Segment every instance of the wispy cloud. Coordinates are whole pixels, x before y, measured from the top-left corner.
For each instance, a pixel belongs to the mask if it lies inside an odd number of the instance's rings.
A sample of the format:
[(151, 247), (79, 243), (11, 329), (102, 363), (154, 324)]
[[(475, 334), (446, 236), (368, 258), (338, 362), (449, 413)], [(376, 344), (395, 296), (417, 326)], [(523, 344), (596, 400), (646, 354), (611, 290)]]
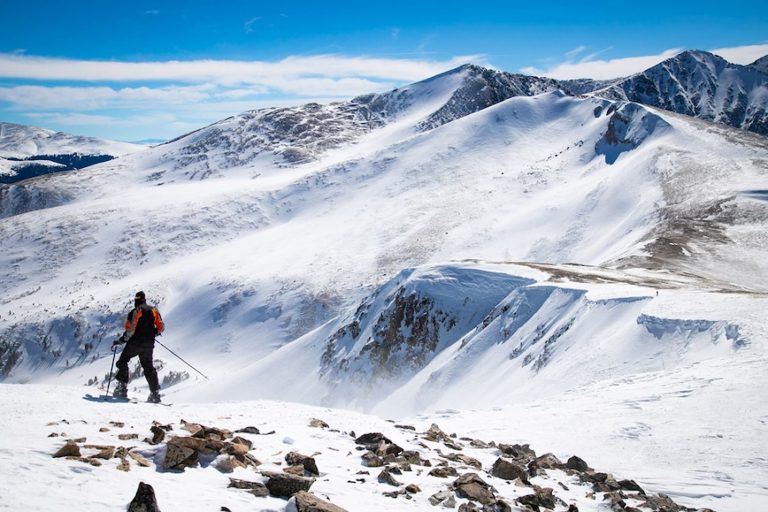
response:
[[(558, 79), (569, 79), (582, 78), (605, 79), (619, 78), (641, 72), (681, 52), (684, 48), (672, 48), (655, 55), (651, 55), (610, 59), (596, 59), (597, 56), (611, 49), (607, 48), (583, 57), (577, 61), (575, 57), (587, 48), (579, 47), (566, 53), (563, 60), (545, 68), (541, 68), (533, 66), (524, 68), (520, 71), (528, 74), (551, 77)], [(764, 55), (768, 54), (768, 44), (742, 46), (714, 49), (709, 51), (737, 64), (749, 64)]]
[(250, 19), (244, 23), (244, 29), (246, 33), (250, 33), (254, 32), (254, 27), (253, 29), (254, 24), (255, 24), (263, 18), (261, 16), (257, 16)]
[(714, 49), (710, 51), (732, 62), (743, 65), (750, 64), (756, 60), (768, 54), (768, 44), (761, 44), (757, 45), (753, 45)]
[(151, 9), (153, 10), (147, 10), (143, 13), (145, 14), (150, 15), (156, 15), (160, 14), (160, 11), (156, 9)]
[(395, 40), (399, 39), (400, 33), (401, 32), (400, 28), (396, 27), (390, 30), (390, 34), (392, 39)]

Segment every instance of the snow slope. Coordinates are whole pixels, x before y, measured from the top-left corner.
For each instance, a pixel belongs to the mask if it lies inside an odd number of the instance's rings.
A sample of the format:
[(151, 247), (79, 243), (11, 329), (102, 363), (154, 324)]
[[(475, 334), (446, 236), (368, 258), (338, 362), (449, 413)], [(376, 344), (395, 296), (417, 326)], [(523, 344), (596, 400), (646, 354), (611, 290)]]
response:
[(0, 122), (0, 156), (6, 157), (21, 158), (39, 155), (53, 155), (79, 153), (84, 154), (102, 154), (114, 156), (120, 156), (144, 149), (141, 145), (83, 136), (79, 136), (36, 127), (4, 122)]
[[(103, 385), (112, 353), (108, 350), (135, 291), (142, 288), (161, 311), (169, 329), (161, 341), (211, 377), (207, 382), (160, 347), (157, 352), (167, 400), (200, 403), (268, 398), (347, 407), (401, 415), (450, 408), (505, 407), (542, 411), (542, 420), (562, 412), (575, 414), (587, 432), (577, 439), (591, 454), (617, 466), (623, 454), (636, 449), (681, 454), (682, 482), (708, 489), (691, 492), (689, 503), (709, 506), (717, 493), (716, 509), (733, 510), (766, 497), (759, 480), (767, 405), (740, 372), (766, 362), (765, 325), (767, 203), (763, 201), (768, 154), (764, 137), (640, 105), (594, 97), (570, 97), (558, 91), (501, 99), (492, 86), (505, 81), (467, 67), (403, 89), (342, 104), (244, 113), (171, 142), (78, 172), (50, 176), (0, 188), (0, 228), (6, 248), (0, 256), (0, 372), (6, 382)], [(703, 389), (700, 367), (718, 373), (721, 384), (701, 397), (727, 400), (729, 412), (751, 407), (746, 423), (732, 434), (742, 453), (756, 452), (749, 468), (703, 437), (666, 435), (696, 418), (704, 402), (659, 392), (660, 381)], [(589, 440), (589, 432), (620, 430), (625, 396), (656, 397), (646, 422), (603, 453), (604, 436)], [(617, 388), (606, 427), (599, 407), (581, 416), (563, 404), (607, 400), (602, 391)], [(714, 468), (697, 475), (695, 465), (703, 458), (724, 461), (721, 470), (739, 483), (712, 491)], [(707, 427), (721, 432), (733, 428), (732, 418), (713, 417)], [(637, 466), (653, 482), (653, 460), (641, 456)], [(131, 392), (146, 392), (138, 374)], [(527, 432), (533, 437), (537, 417), (532, 415)], [(476, 96), (478, 109), (464, 108)], [(646, 438), (631, 433), (660, 432)]]

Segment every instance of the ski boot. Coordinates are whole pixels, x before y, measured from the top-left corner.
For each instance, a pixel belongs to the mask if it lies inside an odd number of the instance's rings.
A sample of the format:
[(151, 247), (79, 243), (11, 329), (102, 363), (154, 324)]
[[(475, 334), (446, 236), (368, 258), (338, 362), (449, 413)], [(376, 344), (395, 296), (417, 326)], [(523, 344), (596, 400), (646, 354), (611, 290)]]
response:
[(147, 402), (152, 403), (160, 403), (161, 401), (161, 397), (158, 389), (154, 391), (151, 391), (147, 399)]
[(128, 391), (127, 384), (122, 382), (117, 382), (116, 388), (113, 393), (113, 397), (117, 398), (126, 399), (128, 398)]

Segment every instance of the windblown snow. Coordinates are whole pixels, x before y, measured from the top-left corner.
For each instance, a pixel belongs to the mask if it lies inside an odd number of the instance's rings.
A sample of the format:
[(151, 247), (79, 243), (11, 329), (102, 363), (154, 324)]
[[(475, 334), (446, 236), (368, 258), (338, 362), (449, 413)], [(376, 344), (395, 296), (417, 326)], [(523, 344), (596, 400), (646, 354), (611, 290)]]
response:
[[(159, 340), (208, 376), (209, 382), (158, 346), (164, 397), (191, 415), (214, 419), (238, 407), (290, 432), (290, 419), (313, 406), (339, 421), (354, 408), (361, 422), (381, 421), (362, 413), (417, 422), (426, 429), (434, 421), (468, 435), (531, 443), (566, 457), (575, 453), (687, 505), (729, 511), (756, 509), (767, 504), (768, 401), (758, 391), (765, 383), (768, 283), (766, 185), (768, 150), (765, 137), (631, 102), (564, 94), (555, 83), (466, 66), (412, 86), (341, 103), (247, 112), (167, 143), (80, 171), (51, 175), (0, 187), (0, 230), (6, 248), (0, 256), (0, 373), (4, 379), (2, 407), (17, 389), (39, 401), (30, 420), (39, 435), (47, 407), (40, 388), (69, 402), (81, 391), (98, 394), (109, 372), (110, 347), (135, 291), (143, 289), (163, 314), (168, 332)], [(350, 487), (334, 492), (329, 484), (322, 489), (354, 509), (367, 498)], [(72, 406), (90, 423), (108, 419), (93, 403)], [(120, 413), (142, 422), (148, 406), (126, 405)], [(147, 389), (137, 373), (131, 392), (143, 396)], [(574, 498), (581, 510), (598, 510), (601, 504)], [(7, 441), (0, 448), (7, 458), (16, 449)], [(25, 479), (27, 472), (18, 468), (11, 479)], [(107, 477), (108, 486), (130, 487)], [(61, 466), (51, 478), (70, 474)], [(279, 450), (279, 439), (263, 449)]]

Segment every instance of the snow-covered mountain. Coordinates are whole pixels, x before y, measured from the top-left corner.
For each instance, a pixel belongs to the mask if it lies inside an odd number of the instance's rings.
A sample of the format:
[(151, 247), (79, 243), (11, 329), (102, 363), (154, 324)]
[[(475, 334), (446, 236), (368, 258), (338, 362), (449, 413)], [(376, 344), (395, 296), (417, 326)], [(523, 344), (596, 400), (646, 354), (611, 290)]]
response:
[(69, 134), (46, 129), (4, 122), (0, 122), (0, 183), (11, 183), (32, 177), (60, 171), (78, 169), (113, 159), (116, 157), (144, 149), (140, 145)]
[(690, 50), (683, 52), (645, 71), (596, 92), (597, 94), (610, 99), (631, 101), (763, 134), (768, 136), (768, 75), (755, 64), (748, 66), (733, 64), (718, 56), (707, 52)]
[[(341, 103), (246, 112), (162, 145), (91, 167), (0, 188), (0, 228), (6, 248), (0, 256), (0, 370), (6, 382), (43, 382), (99, 385), (108, 371), (111, 343), (134, 291), (142, 289), (158, 304), (168, 328), (161, 341), (210, 376), (204, 384), (182, 363), (158, 348), (167, 396), (191, 402), (269, 398), (357, 408), (393, 415), (526, 404), (557, 414), (546, 404), (600, 400), (616, 388), (610, 412), (580, 408), (580, 422), (597, 425), (607, 413), (616, 421), (615, 453), (624, 453), (647, 441), (657, 448), (622, 462), (627, 470), (650, 467), (658, 451), (674, 448), (683, 458), (675, 463), (691, 482), (714, 479), (721, 468), (695, 472), (703, 454), (726, 458), (728, 470), (746, 478), (717, 508), (737, 510), (741, 499), (760, 495), (754, 468), (742, 469), (727, 447), (652, 433), (697, 416), (706, 399), (681, 400), (708, 382), (728, 382), (728, 389), (702, 396), (727, 397), (729, 412), (749, 402), (755, 418), (768, 414), (768, 403), (754, 403), (754, 383), (740, 377), (742, 369), (768, 361), (764, 315), (767, 290), (765, 171), (768, 167), (768, 144), (763, 136), (642, 105), (593, 96), (569, 97), (552, 83), (466, 66), (410, 86)], [(764, 441), (766, 433), (717, 415), (707, 425), (745, 440), (739, 455)], [(600, 454), (600, 444), (578, 435), (588, 456)], [(654, 379), (672, 384), (680, 394), (661, 392)], [(698, 504), (711, 504), (711, 496), (688, 496)]]
[(755, 68), (764, 73), (768, 73), (768, 54), (758, 59), (748, 66)]

